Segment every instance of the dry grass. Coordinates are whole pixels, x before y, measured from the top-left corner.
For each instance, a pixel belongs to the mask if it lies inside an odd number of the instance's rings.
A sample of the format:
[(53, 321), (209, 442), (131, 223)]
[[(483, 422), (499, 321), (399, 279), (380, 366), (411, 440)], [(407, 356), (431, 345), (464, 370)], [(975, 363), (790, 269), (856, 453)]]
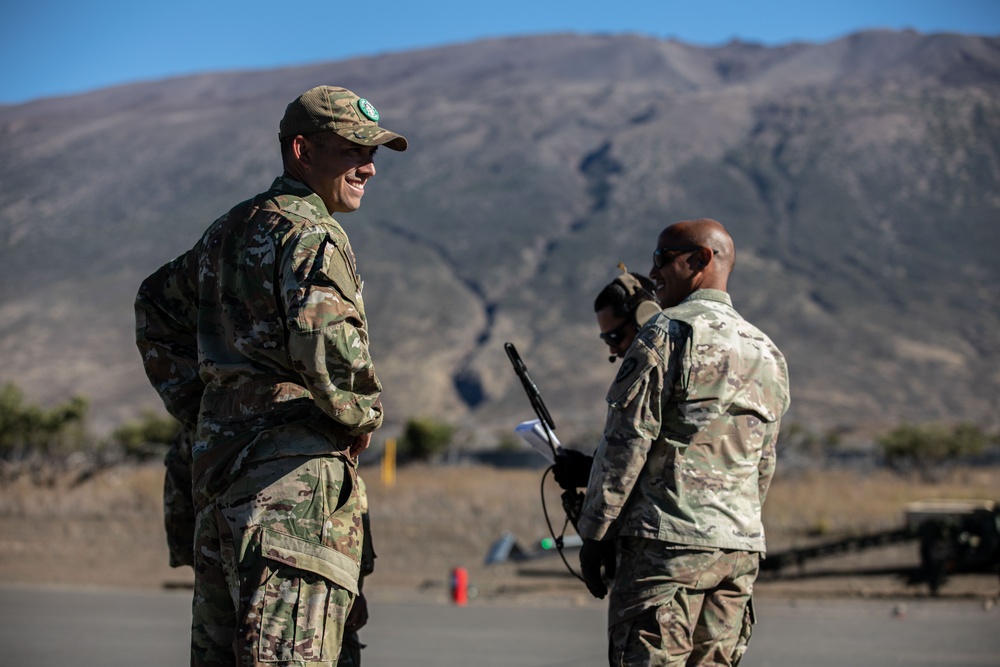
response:
[[(412, 466), (399, 470), (395, 486), (385, 487), (374, 470), (367, 475), (375, 547), (379, 557), (376, 563), (378, 585), (443, 589), (453, 568), (459, 566), (469, 569), (470, 577), (482, 590), (503, 588), (516, 578), (513, 565), (486, 567), (483, 563), (490, 545), (505, 532), (512, 532), (525, 547), (536, 548), (538, 540), (548, 534), (540, 500), (541, 471), (497, 469), (479, 466)], [(555, 484), (549, 479), (546, 498), (553, 521), (561, 521), (563, 514)]]
[(885, 470), (855, 471), (837, 469), (808, 471), (777, 477), (768, 496), (764, 516), (769, 549), (783, 548), (804, 538), (822, 535), (848, 535), (902, 527), (905, 503), (919, 500), (948, 498), (1000, 500), (1000, 468), (961, 468), (942, 474), (938, 480), (931, 482), (915, 477), (904, 477)]
[[(377, 468), (362, 469), (369, 488), (374, 540), (378, 558), (370, 586), (385, 590), (414, 589), (446, 595), (450, 569), (464, 566), (482, 595), (513, 595), (526, 590), (582, 593), (576, 581), (560, 574), (563, 565), (555, 558), (538, 561), (527, 568), (513, 564), (486, 567), (482, 562), (490, 546), (505, 530), (515, 534), (523, 546), (534, 548), (538, 540), (548, 534), (539, 498), (540, 470), (502, 470), (479, 466), (410, 466), (400, 469), (394, 486), (383, 485)], [(161, 516), (162, 465), (154, 464), (108, 470), (82, 480), (73, 474), (53, 475), (38, 483), (29, 476), (7, 477), (0, 488), (0, 582), (66, 583), (152, 587), (190, 582), (190, 570), (167, 568)], [(904, 503), (927, 498), (996, 498), (1000, 484), (1000, 468), (954, 470), (933, 483), (900, 477), (881, 470), (861, 473), (838, 470), (779, 475), (771, 489), (765, 513), (769, 547), (773, 550), (803, 543), (819, 534), (831, 537), (901, 526)], [(558, 531), (563, 517), (555, 482), (548, 480), (546, 499)]]
[(15, 475), (7, 474), (0, 489), (0, 517), (49, 518), (75, 518), (84, 517), (107, 518), (133, 514), (144, 516), (159, 515), (162, 511), (163, 465), (157, 464), (135, 466), (122, 465), (95, 473), (63, 472), (44, 470)]

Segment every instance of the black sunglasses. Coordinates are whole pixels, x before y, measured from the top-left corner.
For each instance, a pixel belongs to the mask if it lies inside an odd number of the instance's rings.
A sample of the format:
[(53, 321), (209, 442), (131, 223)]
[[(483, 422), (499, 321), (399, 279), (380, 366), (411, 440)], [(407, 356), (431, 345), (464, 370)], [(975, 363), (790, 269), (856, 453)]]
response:
[[(701, 250), (703, 246), (683, 246), (679, 247), (659, 247), (654, 251), (653, 258), (653, 263), (656, 268), (662, 268), (667, 262), (666, 253), (686, 253)], [(712, 249), (713, 255), (719, 252)]]
[(616, 346), (628, 335), (627, 330), (632, 324), (627, 321), (615, 329), (608, 332), (600, 333), (600, 337), (604, 342), (610, 346)]

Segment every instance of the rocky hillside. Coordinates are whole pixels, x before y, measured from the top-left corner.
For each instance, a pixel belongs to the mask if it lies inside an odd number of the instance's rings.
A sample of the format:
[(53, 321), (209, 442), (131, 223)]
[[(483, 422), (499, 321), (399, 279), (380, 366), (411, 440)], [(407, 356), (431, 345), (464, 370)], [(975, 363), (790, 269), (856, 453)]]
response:
[(391, 433), (410, 415), (432, 415), (488, 439), (533, 415), (501, 347), (516, 342), (566, 439), (585, 438), (602, 424), (603, 394), (613, 373), (593, 322), (592, 300), (623, 260), (632, 270), (648, 271), (658, 231), (675, 220), (707, 216), (723, 221), (736, 239), (739, 261), (731, 286), (738, 310), (770, 334), (787, 355), (793, 376), (793, 420), (815, 430), (876, 427), (904, 420), (965, 420), (997, 425), (1000, 381), (1000, 38), (868, 31), (829, 43), (766, 47), (738, 42), (712, 49), (636, 36), (559, 35), (490, 41), (284, 70), (224, 73), (152, 82), (0, 108), (0, 382), (14, 382), (42, 404), (86, 394), (97, 425), (109, 426), (157, 404), (134, 349), (131, 302), (141, 278), (193, 243), (206, 224), (237, 202), (267, 187), (280, 168), (275, 131), (286, 102), (320, 82), (344, 85), (375, 102), (386, 126), (406, 134), (412, 148), (403, 154), (382, 153), (362, 210), (341, 218), (358, 253)]

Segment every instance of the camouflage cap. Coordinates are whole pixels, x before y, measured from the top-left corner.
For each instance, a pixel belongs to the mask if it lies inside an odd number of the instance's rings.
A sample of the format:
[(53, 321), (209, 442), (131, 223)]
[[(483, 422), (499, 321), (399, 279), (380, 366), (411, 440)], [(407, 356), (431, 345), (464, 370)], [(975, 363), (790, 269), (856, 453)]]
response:
[(353, 142), (367, 146), (384, 145), (393, 150), (404, 151), (407, 147), (407, 140), (403, 136), (378, 126), (379, 113), (369, 101), (344, 88), (329, 86), (319, 86), (304, 93), (287, 106), (279, 127), (279, 140), (296, 135), (304, 135), (327, 131), (335, 133)]

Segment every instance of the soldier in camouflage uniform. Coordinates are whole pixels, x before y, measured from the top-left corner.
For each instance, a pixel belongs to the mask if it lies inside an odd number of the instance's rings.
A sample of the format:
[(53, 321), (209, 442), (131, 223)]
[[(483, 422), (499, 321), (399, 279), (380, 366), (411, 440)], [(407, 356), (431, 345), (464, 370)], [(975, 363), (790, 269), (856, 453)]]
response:
[(594, 303), (594, 310), (600, 332), (600, 338), (608, 345), (610, 354), (609, 361), (613, 363), (618, 359), (623, 358), (641, 327), (656, 313), (660, 310), (652, 293), (653, 284), (650, 279), (637, 273), (628, 273), (622, 264), (618, 264), (624, 272), (599, 292)]
[(379, 127), (376, 107), (346, 89), (323, 86), (308, 91), (288, 105), (278, 129), (284, 172), (266, 192), (240, 204), (213, 223), (193, 248), (144, 280), (136, 300), (137, 341), (148, 377), (172, 415), (194, 433), (191, 456), (195, 583), (192, 631), (192, 665), (335, 664), (359, 585), (363, 545), (363, 497), (355, 463), (382, 421), (381, 388), (368, 349), (367, 325), (355, 258), (344, 230), (331, 214), (355, 211), (375, 170), (373, 159), (378, 145), (405, 151), (406, 138)]
[(705, 219), (672, 224), (659, 235), (651, 276), (663, 312), (650, 319), (631, 346), (607, 395), (608, 413), (604, 434), (597, 449), (578, 526), (584, 542), (580, 555), (582, 573), (591, 593), (600, 598), (608, 592), (602, 573), (613, 582), (609, 605), (609, 664), (614, 665), (737, 665), (746, 648), (752, 626), (752, 587), (765, 546), (761, 510), (775, 467), (775, 446), (781, 418), (789, 406), (788, 374), (784, 358), (770, 339), (736, 313), (725, 288), (736, 257), (732, 239), (719, 222)]
[[(609, 355), (608, 360), (612, 363), (624, 357), (642, 326), (660, 310), (653, 294), (654, 286), (652, 281), (647, 277), (635, 272), (628, 272), (624, 264), (619, 263), (622, 273), (600, 291), (594, 301), (594, 309), (601, 339), (608, 347)], [(571, 503), (567, 510), (571, 518), (574, 514), (578, 488), (587, 486), (593, 457), (569, 448), (561, 448), (555, 459), (553, 470), (554, 479), (564, 490), (574, 492), (569, 496), (563, 496), (565, 503)]]

